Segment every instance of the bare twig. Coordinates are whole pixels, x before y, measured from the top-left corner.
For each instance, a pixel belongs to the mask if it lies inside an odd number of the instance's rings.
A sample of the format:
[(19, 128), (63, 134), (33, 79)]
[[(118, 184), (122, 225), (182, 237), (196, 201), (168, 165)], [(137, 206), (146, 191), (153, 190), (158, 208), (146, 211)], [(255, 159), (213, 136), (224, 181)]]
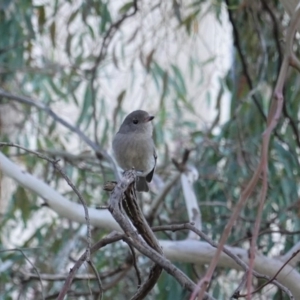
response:
[[(56, 281), (65, 281), (68, 275), (66, 274), (53, 274), (41, 273), (40, 276), (41, 280), (46, 281), (51, 281), (49, 282)], [(94, 280), (98, 279), (93, 275), (89, 274), (80, 274), (75, 276), (74, 276), (73, 280)], [(20, 274), (21, 277), (26, 279), (27, 280), (35, 280), (40, 278), (35, 274), (33, 273), (28, 273), (23, 271), (20, 271), (21, 275)]]
[(244, 286), (245, 288), (247, 282), (247, 278), (248, 272), (245, 272), (238, 286), (235, 290), (231, 297), (231, 298), (236, 299), (238, 298), (241, 293), (242, 289), (244, 289)]
[(98, 272), (96, 267), (94, 265), (91, 259), (87, 261), (90, 266), (92, 269), (95, 275), (96, 279), (98, 283), (99, 289), (99, 294), (98, 299), (101, 300), (103, 296), (103, 288), (101, 280)]
[[(277, 276), (288, 263), (289, 265), (289, 261), (293, 259), (296, 255), (297, 256), (300, 251), (300, 250), (293, 253), (293, 254), (279, 269), (273, 276), (260, 286), (254, 290), (251, 294), (254, 294), (259, 291), (264, 287), (270, 283), (274, 283), (276, 286), (275, 281), (275, 280)], [(295, 299), (293, 295), (290, 293), (288, 295), (290, 299)], [(239, 297), (247, 297), (248, 295), (248, 293), (244, 295), (239, 295)]]
[(110, 162), (114, 169), (114, 173), (118, 178), (118, 172), (114, 162), (108, 152), (103, 149), (98, 145), (87, 137), (79, 128), (69, 123), (65, 120), (57, 115), (56, 113), (52, 111), (50, 107), (49, 107), (43, 103), (24, 96), (15, 95), (4, 90), (0, 88), (0, 97), (4, 97), (27, 105), (33, 106), (45, 112), (50, 116), (56, 121), (62, 125), (78, 135), (83, 141), (95, 151), (96, 155), (99, 159), (104, 159), (109, 162)]
[[(230, 233), (232, 227), (240, 211), (253, 191), (260, 177), (262, 171), (267, 172), (268, 150), (271, 134), (278, 122), (281, 114), (283, 103), (283, 87), (289, 65), (289, 61), (290, 53), (292, 53), (292, 48), (295, 31), (300, 21), (300, 11), (298, 8), (295, 12), (290, 24), (287, 34), (287, 40), (284, 57), (277, 82), (274, 92), (274, 96), (268, 116), (267, 124), (267, 128), (263, 134), (263, 143), (260, 163), (257, 167), (252, 177), (244, 191), (242, 193), (234, 211), (223, 233), (217, 250), (213, 260), (212, 260), (205, 276), (197, 286), (201, 286), (199, 294), (199, 299), (202, 299), (207, 285), (210, 281), (215, 268), (225, 243)], [(253, 243), (251, 247), (251, 253), (252, 253), (249, 266), (249, 274), (247, 282), (248, 293), (250, 298), (250, 290), (252, 278), (251, 273), (252, 275), (254, 256), (254, 247), (258, 233), (260, 218), (257, 218), (253, 238)], [(261, 196), (261, 210), (263, 207), (263, 203), (265, 200), (266, 188), (263, 188)], [(191, 299), (195, 299), (196, 295), (195, 292), (191, 298)], [(264, 183), (268, 177), (264, 176)], [(261, 213), (260, 209), (259, 216)]]
[(29, 264), (30, 264), (36, 273), (40, 282), (41, 286), (41, 293), (42, 299), (45, 299), (44, 292), (44, 290), (41, 276), (37, 268), (30, 260), (21, 248), (15, 248), (11, 249), (0, 249), (0, 253), (12, 251), (17, 251), (21, 253)]
[[(263, 6), (266, 10), (270, 16), (273, 23), (273, 30), (275, 42), (276, 43), (277, 53), (279, 57), (278, 62), (278, 75), (280, 71), (280, 67), (282, 63), (282, 56), (283, 58), (280, 42), (280, 32), (284, 30), (279, 29), (280, 20), (277, 20), (276, 16), (271, 7), (271, 3), (267, 3), (269, 2), (265, 0), (262, 1)], [(300, 149), (300, 138), (298, 130), (296, 123), (290, 115), (288, 111), (286, 103), (284, 103), (283, 112), (284, 116), (289, 120), (289, 125), (290, 125), (295, 137), (295, 141)], [(290, 55), (290, 66), (294, 67), (296, 70), (300, 71), (300, 64), (298, 59), (293, 52)]]
[(133, 265), (137, 275), (138, 283), (138, 289), (141, 285), (142, 281), (140, 272), (137, 265), (137, 260), (135, 251), (133, 247), (129, 244), (128, 245), (128, 246), (130, 249), (132, 256)]
[[(135, 186), (131, 183), (133, 183), (135, 179), (135, 172), (131, 170), (124, 172), (123, 178), (115, 187), (111, 194), (110, 199), (110, 210), (113, 216), (125, 233), (123, 237), (123, 240), (130, 244), (143, 254), (150, 258), (150, 259), (163, 268), (171, 275), (185, 288), (190, 291), (194, 291), (195, 285), (182, 271), (177, 268), (159, 252), (151, 248), (148, 244), (152, 245), (151, 237), (146, 237), (147, 243), (139, 235), (124, 215), (121, 210), (121, 202), (123, 198), (124, 193), (128, 188), (130, 186)], [(205, 299), (211, 299), (209, 295), (205, 294)], [(133, 298), (136, 299), (141, 299), (139, 298)]]
[[(185, 223), (183, 224), (177, 224), (157, 226), (152, 228), (153, 231), (157, 231), (172, 230), (170, 231), (187, 230), (185, 229), (192, 231), (204, 240), (209, 243), (213, 247), (218, 249), (219, 245), (197, 228), (195, 227), (193, 223)], [(258, 278), (267, 280), (267, 282), (264, 286), (268, 284), (268, 283), (272, 283), (282, 290), (288, 295), (290, 299), (294, 299), (294, 298), (290, 290), (275, 279), (279, 273), (289, 261), (289, 259), (279, 270), (273, 277), (269, 277), (265, 275), (259, 273), (253, 270), (253, 275)], [(225, 246), (222, 251), (231, 258), (240, 266), (245, 270), (247, 275), (249, 271), (249, 268), (246, 263), (231, 251)], [(294, 258), (300, 250), (292, 254)], [(242, 287), (246, 282), (245, 280), (244, 284), (240, 284)], [(195, 295), (198, 291), (194, 291)]]
[[(62, 289), (61, 290), (58, 296), (57, 300), (63, 300), (65, 296), (69, 290), (72, 283), (74, 277), (77, 271), (80, 267), (87, 259), (87, 252), (84, 252), (81, 256), (77, 261), (74, 266), (70, 271)], [(121, 239), (123, 235), (114, 231), (102, 239), (94, 245), (91, 248), (91, 254), (92, 254), (102, 247), (117, 241)]]
[[(287, 74), (289, 66), (291, 53), (293, 53), (293, 44), (295, 33), (300, 22), (300, 7), (298, 6), (291, 20), (290, 25), (287, 32), (286, 45), (284, 54), (284, 58), (282, 63), (279, 75), (275, 88), (274, 93), (274, 97), (270, 109), (267, 122), (268, 126), (263, 135), (263, 140), (261, 160), (259, 167), (263, 173), (263, 187), (261, 193), (260, 203), (256, 220), (253, 234), (253, 238), (251, 242), (251, 246), (250, 253), (251, 253), (249, 267), (250, 271), (247, 282), (248, 295), (250, 292), (252, 280), (252, 276), (251, 272), (253, 268), (254, 261), (254, 257), (256, 241), (258, 236), (262, 213), (263, 208), (266, 197), (268, 186), (267, 180), (268, 166), (268, 151), (271, 134), (278, 122), (281, 115), (282, 110), (284, 102), (283, 95), (283, 89)], [(246, 298), (250, 300), (250, 295)]]
[(59, 165), (57, 160), (53, 160), (35, 151), (31, 150), (19, 145), (12, 143), (8, 143), (0, 142), (0, 147), (6, 146), (19, 148), (27, 152), (35, 155), (40, 158), (45, 160), (52, 164), (55, 169), (59, 171), (62, 176), (77, 195), (84, 209), (85, 216), (87, 227), (87, 243), (88, 245), (86, 250), (87, 252), (87, 257), (88, 261), (90, 258), (91, 238), (90, 219), (86, 202), (77, 188), (71, 181)]
[[(294, 256), (293, 256), (296, 251), (297, 252), (299, 253), (300, 249), (300, 241), (299, 241), (286, 253), (282, 256), (278, 258), (282, 261), (286, 261), (289, 260), (289, 264), (294, 267), (295, 267), (297, 263), (298, 263), (300, 259), (300, 255)], [(290, 260), (289, 259), (292, 255), (294, 259)]]
[[(126, 212), (132, 223), (149, 246), (158, 252), (158, 253), (163, 254), (162, 250), (153, 232), (149, 226), (137, 202), (135, 187), (132, 183), (129, 189), (125, 192), (124, 207)], [(162, 271), (162, 267), (156, 264), (150, 269), (149, 275), (147, 279), (138, 289), (138, 290), (132, 298), (131, 300), (135, 300), (144, 299), (147, 294), (152, 290), (158, 279)]]
[(50, 107), (49, 107), (43, 103), (32, 99), (28, 97), (16, 95), (10, 93), (0, 88), (0, 96), (13, 100), (17, 101), (17, 102), (33, 106), (39, 109), (44, 111), (49, 115), (56, 121), (64, 126), (73, 132), (74, 132), (88, 145), (97, 153), (106, 159), (109, 160), (107, 152), (102, 149), (92, 141), (78, 128), (70, 124), (66, 121), (53, 112)]
[[(134, 185), (135, 175), (135, 171), (126, 171), (123, 176), (122, 180), (127, 186), (124, 184), (120, 190), (118, 183), (111, 194), (109, 205), (109, 209), (114, 217), (128, 236), (138, 241), (143, 239), (136, 233), (131, 224), (123, 214), (121, 208), (123, 198), (125, 211), (126, 211), (128, 216), (143, 238), (149, 246), (162, 255), (162, 251), (153, 233), (149, 227), (138, 205), (137, 206), (136, 195)], [(133, 300), (144, 299), (145, 297), (155, 285), (161, 273), (162, 267), (156, 263), (150, 272), (147, 280), (140, 286), (135, 294), (131, 299)]]
[(171, 189), (173, 187), (180, 177), (180, 173), (178, 173), (168, 182), (165, 184), (160, 192), (151, 202), (148, 214), (146, 214), (146, 218), (151, 225), (156, 215), (158, 210), (159, 210), (160, 206), (163, 202), (163, 201)]
[[(13, 179), (20, 185), (34, 192), (42, 198), (46, 202), (45, 204), (60, 216), (79, 223), (86, 223), (85, 216), (81, 203), (78, 203), (63, 196), (53, 188), (43, 181), (35, 176), (25, 171), (23, 166), (21, 167), (9, 159), (0, 151), (0, 158), (1, 172)], [(120, 230), (120, 228), (111, 215), (108, 210), (100, 210), (93, 208), (89, 208), (88, 207), (91, 225), (102, 228), (107, 228), (110, 230)]]

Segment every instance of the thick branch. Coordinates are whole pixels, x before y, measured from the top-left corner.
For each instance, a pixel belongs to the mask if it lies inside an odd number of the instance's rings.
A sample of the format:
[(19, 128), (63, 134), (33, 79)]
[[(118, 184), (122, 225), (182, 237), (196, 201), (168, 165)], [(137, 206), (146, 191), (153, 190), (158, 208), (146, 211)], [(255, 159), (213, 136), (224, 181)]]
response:
[[(73, 202), (64, 197), (44, 182), (23, 170), (0, 152), (0, 164), (2, 173), (16, 180), (21, 185), (31, 190), (43, 198), (47, 200), (49, 207), (61, 216), (83, 224), (85, 223), (84, 211), (81, 205)], [(203, 265), (209, 263), (215, 255), (216, 250), (205, 242), (192, 240), (175, 241), (159, 240), (159, 244), (162, 246), (165, 256), (172, 261), (192, 263)], [(119, 225), (115, 221), (108, 210), (97, 210), (89, 207), (89, 213), (91, 225), (100, 228), (105, 228), (109, 230), (121, 230)], [(284, 270), (277, 277), (278, 281), (290, 289), (295, 296), (300, 295), (300, 275), (295, 269), (290, 266), (285, 266)], [(282, 265), (282, 260), (277, 258), (270, 258), (260, 255), (255, 257), (254, 264), (254, 269), (258, 272), (272, 277)], [(240, 268), (233, 260), (222, 252), (218, 262), (218, 267), (228, 267), (239, 270)], [(242, 259), (245, 263), (249, 263), (249, 258), (248, 251), (240, 248), (226, 246), (229, 250)]]

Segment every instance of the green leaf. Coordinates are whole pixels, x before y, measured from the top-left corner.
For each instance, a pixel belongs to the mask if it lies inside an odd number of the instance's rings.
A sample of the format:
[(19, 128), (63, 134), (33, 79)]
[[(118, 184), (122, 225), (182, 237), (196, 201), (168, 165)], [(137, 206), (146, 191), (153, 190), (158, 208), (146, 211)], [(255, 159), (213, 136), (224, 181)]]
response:
[(187, 91), (186, 90), (185, 81), (181, 72), (178, 67), (172, 64), (171, 66), (175, 76), (174, 86), (175, 86), (180, 94), (185, 95)]
[(200, 9), (197, 9), (197, 10), (189, 15), (181, 22), (181, 26), (185, 26), (186, 29), (189, 34), (191, 33), (191, 28), (194, 21), (196, 21), (198, 15), (200, 11)]
[(66, 51), (69, 56), (71, 56), (71, 45), (73, 36), (72, 34), (68, 34), (66, 42)]
[(54, 20), (50, 26), (50, 35), (52, 44), (55, 49), (56, 46), (56, 39), (55, 41), (56, 33), (56, 24)]
[(106, 28), (107, 25), (111, 23), (111, 16), (109, 11), (108, 8), (107, 4), (106, 3), (102, 5), (102, 13), (101, 17), (102, 17), (100, 25), (100, 32), (103, 33), (105, 32)]
[(126, 90), (124, 88), (118, 96), (117, 99), (118, 106), (120, 106), (126, 94)]
[(119, 14), (124, 14), (133, 7), (133, 1), (132, 1), (125, 3), (119, 10)]
[(152, 63), (154, 52), (155, 54), (155, 49), (151, 49), (153, 50), (147, 55), (146, 60), (145, 66), (147, 71), (148, 72), (149, 72), (151, 61)]
[(53, 80), (54, 79), (49, 77), (48, 79), (49, 79), (48, 81), (51, 87), (56, 94), (60, 96), (63, 101), (64, 99), (66, 96), (66, 95), (63, 91), (62, 86), (59, 86), (57, 87)]
[(39, 6), (38, 8), (37, 6), (38, 12), (38, 22), (40, 32), (42, 30), (44, 25), (46, 21), (45, 10), (44, 6)]
[(78, 14), (79, 10), (78, 9), (74, 11), (70, 16), (67, 22), (68, 27), (75, 19)]
[(21, 216), (25, 227), (27, 226), (27, 222), (32, 212), (32, 210), (29, 199), (26, 192), (24, 188), (19, 186), (14, 194), (15, 201), (15, 205), (19, 208), (21, 212)]
[(56, 128), (56, 122), (53, 120), (50, 125), (49, 128), (48, 134), (51, 135), (54, 131)]
[(105, 126), (102, 134), (101, 145), (105, 145), (107, 141), (108, 135), (108, 130), (110, 129), (109, 122), (108, 120), (105, 120)]
[(85, 94), (84, 97), (83, 107), (82, 107), (80, 115), (76, 123), (77, 123), (78, 127), (83, 121), (87, 121), (89, 120), (91, 116), (92, 106), (93, 105), (92, 98), (92, 91), (91, 86), (89, 83), (86, 88)]
[(297, 161), (295, 160), (293, 155), (291, 155), (290, 151), (285, 149), (280, 143), (276, 142), (274, 142), (274, 148), (276, 149), (279, 160), (284, 166), (284, 169), (288, 177), (292, 179), (294, 176), (294, 172), (293, 168), (297, 165)]

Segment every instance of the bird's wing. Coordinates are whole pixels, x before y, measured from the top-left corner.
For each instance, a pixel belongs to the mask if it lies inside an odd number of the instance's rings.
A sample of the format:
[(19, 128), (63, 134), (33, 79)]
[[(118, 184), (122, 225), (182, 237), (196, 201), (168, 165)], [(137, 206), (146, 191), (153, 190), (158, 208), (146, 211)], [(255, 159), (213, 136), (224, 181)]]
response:
[(152, 180), (156, 165), (157, 155), (154, 147), (154, 154), (153, 152), (154, 162), (154, 166), (153, 168), (149, 174), (147, 174), (146, 179), (148, 182), (152, 182), (150, 181)]

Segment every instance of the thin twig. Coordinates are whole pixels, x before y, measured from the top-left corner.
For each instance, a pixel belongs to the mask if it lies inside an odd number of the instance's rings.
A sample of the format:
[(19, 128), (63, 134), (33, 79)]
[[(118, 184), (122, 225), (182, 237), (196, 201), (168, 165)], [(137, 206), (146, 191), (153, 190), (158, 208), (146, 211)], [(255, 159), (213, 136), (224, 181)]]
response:
[(146, 213), (146, 218), (151, 225), (153, 221), (160, 207), (160, 206), (163, 202), (163, 201), (171, 189), (173, 187), (180, 177), (180, 173), (177, 173), (171, 180), (164, 185), (162, 189), (159, 193), (151, 202), (149, 210), (147, 214)]
[(116, 165), (111, 157), (106, 150), (103, 149), (97, 144), (91, 140), (77, 127), (69, 123), (65, 120), (52, 111), (50, 107), (49, 107), (43, 103), (24, 96), (15, 95), (4, 90), (0, 87), (0, 96), (28, 105), (33, 106), (45, 112), (50, 116), (56, 121), (62, 125), (78, 135), (84, 142), (94, 150), (96, 155), (98, 159), (104, 159), (110, 163), (113, 168), (116, 178), (120, 177), (117, 169)]
[[(266, 167), (266, 163), (268, 160), (268, 151), (271, 134), (278, 122), (281, 114), (283, 103), (283, 88), (289, 65), (289, 58), (292, 51), (293, 41), (296, 29), (300, 20), (300, 11), (298, 7), (292, 18), (287, 34), (287, 40), (284, 57), (281, 67), (280, 72), (274, 92), (274, 96), (268, 116), (267, 127), (263, 135), (263, 143), (261, 156), (261, 160), (248, 184), (242, 193), (234, 211), (223, 233), (217, 250), (204, 278), (197, 285), (197, 290), (201, 285), (201, 288), (198, 297), (202, 300), (207, 285), (211, 280), (214, 271), (226, 241), (231, 231), (231, 229), (239, 213), (256, 186), (262, 171)], [(249, 273), (247, 285), (248, 289), (248, 294), (250, 295), (249, 287), (251, 283), (252, 266), (254, 257), (253, 246), (252, 247), (252, 253), (249, 266)], [(259, 228), (260, 220), (258, 217), (256, 228)], [(257, 238), (259, 232), (255, 232), (253, 239)], [(197, 293), (193, 293), (191, 299), (195, 299)], [(265, 200), (261, 196), (261, 203)], [(226, 0), (226, 1), (228, 5), (228, 0)]]
[(103, 296), (103, 288), (100, 276), (98, 272), (96, 267), (94, 265), (91, 259), (89, 261), (88, 259), (88, 264), (89, 264), (93, 271), (97, 280), (97, 281), (99, 288), (99, 294), (98, 299), (101, 300)]
[[(290, 260), (291, 260), (296, 256), (297, 256), (300, 251), (300, 250), (299, 250), (294, 253), (293, 254), (279, 269), (273, 276), (264, 283), (257, 288), (251, 293), (252, 295), (259, 291), (264, 287), (270, 283), (272, 283), (276, 285), (278, 284), (275, 284), (275, 280), (278, 275), (283, 269), (288, 263), (289, 265)], [(243, 295), (239, 295), (239, 297), (246, 297), (249, 295), (247, 294)], [(288, 295), (290, 298), (291, 299), (295, 299), (292, 294)]]
[[(275, 14), (271, 8), (269, 3), (265, 0), (262, 1), (263, 6), (266, 10), (270, 16), (273, 23), (273, 32), (276, 45), (276, 48), (278, 56), (278, 74), (279, 74), (282, 61), (283, 58), (282, 51), (280, 43), (280, 34), (281, 30), (279, 28), (280, 21), (276, 18)], [(290, 115), (287, 108), (287, 104), (285, 103), (284, 102), (283, 112), (284, 116), (289, 120), (289, 126), (290, 124), (292, 130), (295, 137), (295, 141), (300, 149), (300, 138), (296, 123), (292, 117)], [(289, 64), (293, 67), (300, 72), (300, 63), (298, 59), (295, 55), (294, 53), (290, 53), (290, 60)]]
[(74, 132), (88, 145), (97, 153), (103, 157), (107, 160), (110, 161), (110, 159), (108, 153), (104, 150), (100, 148), (97, 144), (92, 141), (78, 128), (72, 125), (60, 117), (55, 113), (51, 110), (52, 109), (43, 103), (32, 99), (28, 97), (16, 95), (10, 93), (0, 88), (0, 96), (13, 100), (17, 101), (17, 102), (33, 106), (39, 109), (44, 111), (49, 115), (56, 121), (64, 126), (73, 132)]
[[(160, 254), (162, 254), (162, 250), (158, 243), (156, 238), (152, 231), (148, 225), (142, 212), (137, 203), (134, 181), (136, 176), (134, 170), (130, 170), (125, 172), (120, 183), (115, 186), (112, 192), (109, 203), (109, 209), (113, 216), (119, 223), (125, 234), (132, 238), (138, 242), (144, 240), (150, 248), (155, 250)], [(156, 263), (150, 270), (148, 279), (141, 285), (131, 299), (134, 300), (144, 299), (146, 295), (150, 292), (156, 283), (162, 271), (162, 267)], [(141, 235), (140, 237), (136, 232), (127, 218), (130, 218), (132, 223)], [(123, 206), (128, 216), (126, 217), (121, 208)], [(123, 201), (124, 205), (121, 205)]]
[[(195, 233), (204, 240), (209, 243), (212, 247), (217, 248), (220, 246), (216, 243), (209, 237), (201, 231), (195, 227), (193, 223), (184, 223), (182, 224), (176, 224), (168, 225), (156, 226), (151, 229), (154, 231), (163, 231), (168, 230), (172, 231), (185, 230), (189, 230)], [(273, 277), (269, 277), (265, 275), (259, 273), (253, 270), (253, 275), (258, 278), (267, 280), (267, 282), (264, 286), (268, 284), (268, 283), (272, 283), (282, 290), (288, 295), (290, 299), (294, 299), (294, 298), (290, 290), (275, 279), (276, 277), (288, 262), (300, 252), (300, 250), (295, 252), (291, 258), (279, 269)], [(248, 274), (249, 268), (245, 262), (231, 251), (225, 246), (222, 251), (231, 258)], [(196, 295), (197, 291), (194, 291)]]
[[(135, 185), (131, 184), (129, 189), (124, 193), (125, 197), (124, 202), (123, 200), (125, 210), (127, 214), (132, 223), (138, 231), (141, 236), (149, 246), (155, 250), (159, 253), (163, 255), (163, 252), (153, 232), (149, 226), (137, 202), (136, 192), (135, 189)], [(160, 276), (162, 269), (161, 265), (155, 264), (150, 270), (149, 275), (147, 279), (138, 289), (131, 299), (132, 300), (137, 300), (144, 299), (147, 294), (152, 290)]]
[(249, 295), (246, 299), (250, 300), (250, 293), (252, 282), (252, 272), (254, 261), (254, 257), (256, 241), (259, 233), (259, 229), (265, 200), (268, 188), (267, 178), (268, 170), (268, 151), (271, 134), (278, 122), (281, 115), (282, 110), (284, 103), (283, 94), (283, 90), (289, 66), (291, 53), (293, 53), (293, 43), (296, 30), (300, 22), (300, 7), (298, 6), (290, 22), (290, 25), (287, 31), (286, 45), (284, 54), (284, 58), (281, 67), (280, 71), (275, 88), (273, 100), (271, 104), (270, 110), (268, 116), (267, 127), (263, 135), (263, 140), (261, 160), (259, 167), (263, 173), (263, 187), (261, 193), (260, 203), (256, 220), (251, 244), (250, 253), (251, 253), (249, 265), (249, 275), (247, 279), (247, 290)]
[[(57, 298), (57, 300), (63, 300), (65, 296), (69, 290), (76, 273), (82, 264), (86, 261), (87, 257), (87, 252), (84, 252), (81, 256), (76, 262), (72, 269), (71, 269), (65, 282)], [(119, 233), (118, 233), (114, 231), (99, 241), (94, 245), (90, 248), (92, 254), (101, 248), (109, 244), (113, 243), (122, 239), (123, 234)]]
[[(158, 252), (150, 247), (140, 235), (136, 231), (133, 226), (129, 221), (124, 215), (121, 210), (121, 205), (124, 193), (128, 188), (130, 186), (135, 186), (131, 183), (133, 183), (135, 179), (135, 172), (132, 170), (130, 170), (125, 172), (122, 178), (115, 187), (110, 196), (110, 210), (113, 216), (125, 233), (122, 239), (128, 243), (129, 243), (141, 253), (148, 257), (158, 265), (162, 267), (168, 273), (172, 276), (186, 289), (190, 291), (193, 291), (196, 285), (191, 279), (187, 277), (184, 273)], [(212, 299), (207, 293), (204, 299)], [(151, 244), (151, 240), (147, 241)]]
[(137, 277), (138, 281), (138, 289), (141, 285), (142, 281), (140, 272), (138, 268), (137, 263), (136, 254), (134, 248), (129, 244), (127, 244), (130, 249), (132, 256), (133, 265), (136, 272)]
[(59, 171), (59, 172), (76, 194), (78, 197), (84, 209), (85, 216), (87, 228), (87, 243), (88, 245), (86, 250), (87, 252), (87, 257), (88, 261), (90, 259), (91, 237), (90, 221), (89, 214), (86, 202), (77, 188), (71, 181), (69, 178), (62, 169), (58, 163), (58, 161), (56, 160), (51, 159), (44, 155), (32, 150), (26, 148), (17, 144), (11, 143), (0, 142), (0, 147), (6, 146), (19, 148), (27, 152), (35, 155), (40, 158), (45, 160), (52, 164), (55, 169)]
[(12, 251), (17, 251), (21, 253), (29, 264), (31, 265), (35, 272), (36, 272), (41, 285), (41, 295), (43, 300), (45, 299), (44, 292), (44, 290), (41, 276), (37, 268), (30, 260), (21, 248), (15, 248), (11, 249), (0, 249), (0, 253)]

